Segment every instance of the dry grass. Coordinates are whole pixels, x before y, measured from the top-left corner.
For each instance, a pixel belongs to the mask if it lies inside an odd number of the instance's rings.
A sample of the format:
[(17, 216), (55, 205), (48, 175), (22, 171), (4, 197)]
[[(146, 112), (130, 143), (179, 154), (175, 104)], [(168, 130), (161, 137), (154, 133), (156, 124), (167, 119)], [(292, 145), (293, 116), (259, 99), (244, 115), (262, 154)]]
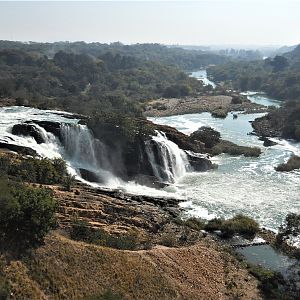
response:
[(73, 241), (56, 233), (47, 237), (45, 245), (37, 250), (31, 258), (23, 261), (13, 261), (6, 267), (5, 272), (11, 286), (14, 295), (13, 299), (82, 299), (94, 295), (100, 295), (111, 289), (113, 293), (122, 295), (122, 299), (203, 299), (233, 299), (239, 295), (240, 299), (260, 299), (255, 280), (248, 275), (246, 271), (241, 269), (229, 254), (228, 255), (219, 249), (210, 246), (212, 241), (202, 243), (193, 246), (177, 248), (158, 247), (151, 250), (133, 251), (124, 251), (101, 247)]

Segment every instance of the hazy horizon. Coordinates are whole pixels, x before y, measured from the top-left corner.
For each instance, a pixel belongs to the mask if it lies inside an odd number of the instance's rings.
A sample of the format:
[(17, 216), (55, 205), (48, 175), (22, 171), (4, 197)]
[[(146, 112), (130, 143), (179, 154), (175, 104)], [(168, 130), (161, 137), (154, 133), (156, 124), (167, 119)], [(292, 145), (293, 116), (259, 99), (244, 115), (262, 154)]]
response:
[(43, 1), (37, 2), (15, 1), (0, 2), (0, 39), (26, 42), (31, 41), (37, 42), (78, 41), (108, 43), (119, 41), (125, 44), (146, 43), (158, 43), (168, 45), (207, 46), (216, 47), (221, 45), (250, 47), (271, 47), (295, 45), (300, 43), (298, 31), (300, 24), (299, 12), (300, 8), (300, 2), (291, 0), (285, 1), (257, 0), (204, 0), (189, 2), (160, 2), (156, 1), (148, 2), (107, 1), (103, 2), (54, 2)]

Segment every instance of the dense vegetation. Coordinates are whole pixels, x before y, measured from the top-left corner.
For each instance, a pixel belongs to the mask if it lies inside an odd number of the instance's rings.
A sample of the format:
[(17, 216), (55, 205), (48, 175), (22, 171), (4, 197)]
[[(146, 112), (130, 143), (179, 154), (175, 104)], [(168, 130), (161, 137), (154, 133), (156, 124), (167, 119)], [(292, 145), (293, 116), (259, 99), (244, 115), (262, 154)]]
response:
[(47, 44), (32, 43), (26, 44), (2, 41), (0, 45), (0, 98), (12, 98), (17, 99), (17, 105), (28, 105), (46, 108), (58, 108), (71, 111), (89, 114), (95, 111), (116, 111), (131, 115), (140, 115), (140, 106), (145, 100), (162, 96), (167, 97), (179, 97), (197, 93), (203, 90), (202, 83), (190, 77), (181, 69), (192, 68), (198, 68), (213, 63), (224, 62), (224, 57), (218, 55), (180, 49), (170, 49), (164, 46), (152, 44), (126, 46), (118, 43), (109, 45), (78, 43), (59, 43)]
[(210, 67), (208, 70), (209, 75), (213, 76), (214, 80), (218, 82), (224, 82), (226, 86), (244, 91), (250, 90), (266, 92), (269, 96), (284, 100), (299, 100), (300, 94), (300, 45), (291, 52), (287, 53), (283, 56), (277, 56), (272, 59), (268, 58), (264, 60), (260, 60), (248, 62), (231, 62), (226, 64)]
[(271, 128), (276, 130), (278, 135), (284, 138), (291, 138), (300, 141), (300, 44), (294, 50), (281, 56), (277, 56), (272, 59), (268, 59), (250, 62), (233, 62), (226, 64), (209, 68), (208, 73), (213, 76), (215, 81), (222, 82), (228, 88), (237, 89), (243, 91), (251, 90), (256, 91), (262, 91), (275, 98), (280, 99), (285, 101), (283, 107), (276, 111), (271, 112), (268, 116), (262, 119), (267, 122)]
[(48, 159), (30, 158), (20, 160), (16, 159), (12, 159), (6, 156), (0, 156), (0, 176), (2, 175), (11, 177), (15, 180), (24, 181), (33, 183), (44, 184), (63, 184), (67, 179), (68, 175), (65, 161), (61, 159), (57, 158), (52, 160)]
[[(218, 64), (223, 63), (229, 60), (225, 55), (228, 54), (220, 55), (199, 49), (184, 49), (180, 47), (169, 47), (155, 43), (153, 44), (141, 44), (125, 45), (119, 42), (107, 44), (95, 43), (75, 42), (71, 43), (67, 42), (43, 43), (34, 43), (36, 42), (25, 43), (9, 41), (0, 41), (0, 49), (11, 49), (22, 50), (27, 52), (36, 53), (52, 58), (56, 53), (60, 51), (77, 54), (83, 54), (95, 57), (99, 57), (109, 53), (116, 55), (132, 57), (145, 61), (159, 62), (165, 65), (174, 66), (178, 67), (184, 70), (197, 70), (211, 64)], [(250, 52), (246, 53), (249, 55), (243, 55), (241, 50), (239, 58), (242, 56), (249, 57)], [(251, 58), (258, 57), (251, 52), (253, 57)]]
[(0, 194), (0, 204), (1, 208), (0, 213), (0, 251), (7, 251), (14, 255), (18, 255), (25, 250), (40, 245), (43, 241), (44, 236), (52, 229), (56, 226), (56, 221), (54, 215), (56, 208), (56, 203), (53, 199), (50, 190), (39, 188), (26, 187), (23, 185), (14, 183), (1, 178), (0, 183), (1, 196)]

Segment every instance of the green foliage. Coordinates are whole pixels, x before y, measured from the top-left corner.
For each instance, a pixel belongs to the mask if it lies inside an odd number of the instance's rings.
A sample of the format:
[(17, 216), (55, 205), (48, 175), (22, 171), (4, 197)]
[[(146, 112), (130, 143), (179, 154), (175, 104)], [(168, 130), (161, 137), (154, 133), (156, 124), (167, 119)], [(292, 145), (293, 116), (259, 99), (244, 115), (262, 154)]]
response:
[(280, 245), (291, 237), (296, 237), (300, 235), (300, 214), (293, 213), (289, 213), (286, 217), (284, 222), (279, 228), (279, 230), (276, 238), (276, 242)]
[(223, 236), (227, 238), (227, 237), (231, 237), (235, 234), (239, 234), (245, 237), (253, 237), (259, 230), (259, 224), (254, 220), (246, 216), (239, 214), (227, 220), (225, 220), (220, 218), (216, 218), (211, 220), (205, 225), (204, 229), (208, 231), (213, 231), (220, 230)]
[(74, 220), (70, 231), (70, 235), (72, 239), (82, 241), (93, 244), (109, 247), (122, 250), (136, 250), (138, 242), (138, 237), (136, 232), (132, 231), (125, 235), (118, 236), (114, 236), (109, 234), (103, 230), (99, 229), (95, 229), (91, 228), (87, 222), (83, 221)]
[(204, 229), (209, 232), (211, 232), (215, 231), (220, 230), (222, 225), (225, 220), (221, 218), (216, 218), (209, 220), (205, 225)]
[(37, 246), (41, 244), (45, 235), (56, 226), (56, 220), (54, 215), (57, 205), (55, 200), (53, 199), (50, 191), (45, 189), (37, 189), (23, 186), (23, 185), (10, 183), (6, 180), (0, 180), (0, 187), (1, 192), (0, 199), (0, 204), (1, 208), (0, 213), (0, 238), (2, 247), (7, 248), (8, 251), (16, 252)]
[(163, 95), (183, 96), (191, 94), (195, 94), (203, 89), (202, 83), (181, 71), (178, 66), (194, 64), (193, 68), (200, 64), (204, 66), (215, 59), (223, 58), (213, 54), (204, 54), (200, 52), (195, 53), (181, 49), (172, 49), (159, 45), (135, 45), (131, 46), (71, 43), (37, 44), (33, 45), (4, 42), (0, 43), (0, 98), (9, 97), (17, 100), (17, 104), (35, 106), (42, 108), (58, 108), (86, 114), (97, 112), (115, 112), (135, 116), (141, 116), (141, 104), (148, 99), (161, 97)]
[(71, 191), (71, 189), (75, 182), (75, 175), (73, 175), (67, 174), (63, 179), (63, 180), (62, 184), (66, 191)]
[(188, 218), (188, 219), (183, 221), (185, 226), (186, 226), (192, 229), (199, 231), (203, 229), (204, 229), (205, 224), (203, 220), (200, 219), (195, 217), (190, 217), (192, 218)]
[(174, 247), (178, 245), (178, 240), (176, 236), (173, 232), (165, 232), (167, 233), (163, 233), (160, 239), (160, 244), (161, 244), (167, 247)]
[(52, 160), (48, 159), (31, 158), (23, 159), (20, 161), (16, 160), (14, 161), (4, 156), (0, 156), (0, 174), (5, 175), (11, 176), (17, 179), (24, 181), (42, 184), (55, 184), (64, 183), (68, 175), (65, 161), (59, 158), (56, 158)]
[(228, 111), (226, 109), (222, 108), (218, 109), (215, 109), (215, 110), (211, 112), (211, 115), (216, 118), (221, 118), (223, 119), (227, 117), (228, 113)]
[(9, 300), (10, 298), (10, 291), (9, 286), (5, 278), (3, 270), (4, 266), (4, 260), (3, 262), (1, 255), (0, 257), (0, 300)]
[(266, 299), (283, 300), (281, 299), (291, 300), (295, 298), (290, 298), (286, 291), (283, 288), (283, 287), (285, 283), (283, 276), (279, 273), (270, 270), (260, 266), (248, 264), (248, 270), (250, 274), (251, 274), (258, 279), (259, 283), (259, 287), (263, 293)]
[(300, 169), (300, 157), (295, 155), (292, 155), (285, 164), (284, 162), (276, 167), (275, 168), (276, 171), (285, 172), (291, 171), (296, 169)]
[(217, 144), (218, 142), (219, 144), (220, 138), (221, 136), (219, 132), (210, 127), (204, 126), (191, 134), (191, 139), (200, 141), (204, 143), (206, 148), (211, 148)]

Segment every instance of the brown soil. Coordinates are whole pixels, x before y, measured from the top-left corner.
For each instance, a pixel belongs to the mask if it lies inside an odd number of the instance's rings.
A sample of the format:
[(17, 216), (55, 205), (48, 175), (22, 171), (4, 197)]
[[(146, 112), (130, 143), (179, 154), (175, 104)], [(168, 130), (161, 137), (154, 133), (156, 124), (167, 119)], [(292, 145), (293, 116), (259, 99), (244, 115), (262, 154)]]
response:
[(88, 296), (102, 294), (109, 289), (116, 293), (121, 294), (123, 299), (213, 299), (217, 300), (224, 299), (261, 299), (257, 287), (256, 280), (239, 267), (238, 263), (228, 254), (218, 249), (212, 241), (200, 242), (194, 246), (177, 248), (158, 247), (154, 249), (145, 251), (123, 251), (72, 241), (56, 233), (47, 237), (45, 245), (37, 250), (31, 259), (24, 261), (13, 261), (6, 267), (5, 272), (12, 288), (12, 299), (83, 299)]

